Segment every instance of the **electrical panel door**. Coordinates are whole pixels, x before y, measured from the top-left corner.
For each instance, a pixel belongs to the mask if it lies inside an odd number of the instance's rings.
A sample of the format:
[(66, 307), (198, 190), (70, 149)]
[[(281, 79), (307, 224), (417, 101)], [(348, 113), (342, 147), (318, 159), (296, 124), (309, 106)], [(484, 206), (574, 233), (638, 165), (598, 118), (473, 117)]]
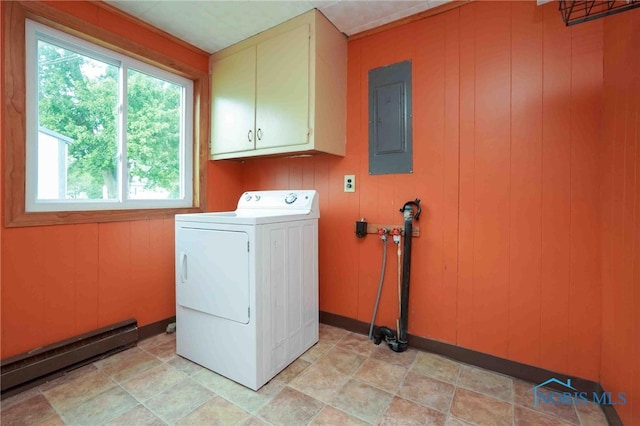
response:
[(369, 71), (369, 174), (413, 173), (412, 149), (411, 66), (411, 61), (406, 61), (374, 69)]

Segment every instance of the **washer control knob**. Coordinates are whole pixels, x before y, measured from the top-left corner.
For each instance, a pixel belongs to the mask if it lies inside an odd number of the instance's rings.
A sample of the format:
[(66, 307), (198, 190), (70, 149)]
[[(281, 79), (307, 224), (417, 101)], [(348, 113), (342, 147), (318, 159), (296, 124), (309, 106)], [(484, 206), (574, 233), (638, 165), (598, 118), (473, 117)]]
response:
[(262, 198), (261, 197), (260, 195), (255, 195), (254, 199), (256, 200), (254, 201), (258, 201)]
[(285, 199), (285, 203), (288, 204), (293, 204), (297, 199), (297, 194), (295, 193), (290, 193), (286, 195)]
[(244, 198), (246, 202), (247, 201), (249, 201), (253, 198), (252, 197), (250, 194), (246, 194)]

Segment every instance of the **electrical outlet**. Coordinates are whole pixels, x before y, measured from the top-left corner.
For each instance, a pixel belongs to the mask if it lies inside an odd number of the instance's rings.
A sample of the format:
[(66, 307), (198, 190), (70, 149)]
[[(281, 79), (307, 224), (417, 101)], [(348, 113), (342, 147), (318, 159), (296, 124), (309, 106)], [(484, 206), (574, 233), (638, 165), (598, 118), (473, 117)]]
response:
[(344, 175), (344, 192), (355, 192), (355, 186), (356, 184), (355, 179), (355, 175)]

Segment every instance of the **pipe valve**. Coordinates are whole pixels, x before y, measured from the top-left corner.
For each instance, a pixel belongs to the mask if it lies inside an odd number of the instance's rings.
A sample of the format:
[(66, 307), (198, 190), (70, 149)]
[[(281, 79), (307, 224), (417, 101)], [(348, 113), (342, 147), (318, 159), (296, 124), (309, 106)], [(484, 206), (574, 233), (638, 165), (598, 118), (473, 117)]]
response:
[(398, 228), (393, 228), (391, 232), (392, 237), (395, 244), (399, 244), (400, 242), (402, 231)]
[(388, 231), (386, 228), (378, 228), (378, 234), (382, 241), (387, 241), (387, 237)]

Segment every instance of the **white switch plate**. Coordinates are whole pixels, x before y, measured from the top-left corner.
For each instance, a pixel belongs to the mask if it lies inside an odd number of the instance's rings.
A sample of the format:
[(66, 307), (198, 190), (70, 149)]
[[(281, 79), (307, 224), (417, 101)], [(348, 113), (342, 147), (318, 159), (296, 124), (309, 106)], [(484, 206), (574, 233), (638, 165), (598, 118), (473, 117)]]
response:
[(355, 192), (355, 186), (356, 184), (355, 179), (355, 175), (344, 175), (344, 192)]

